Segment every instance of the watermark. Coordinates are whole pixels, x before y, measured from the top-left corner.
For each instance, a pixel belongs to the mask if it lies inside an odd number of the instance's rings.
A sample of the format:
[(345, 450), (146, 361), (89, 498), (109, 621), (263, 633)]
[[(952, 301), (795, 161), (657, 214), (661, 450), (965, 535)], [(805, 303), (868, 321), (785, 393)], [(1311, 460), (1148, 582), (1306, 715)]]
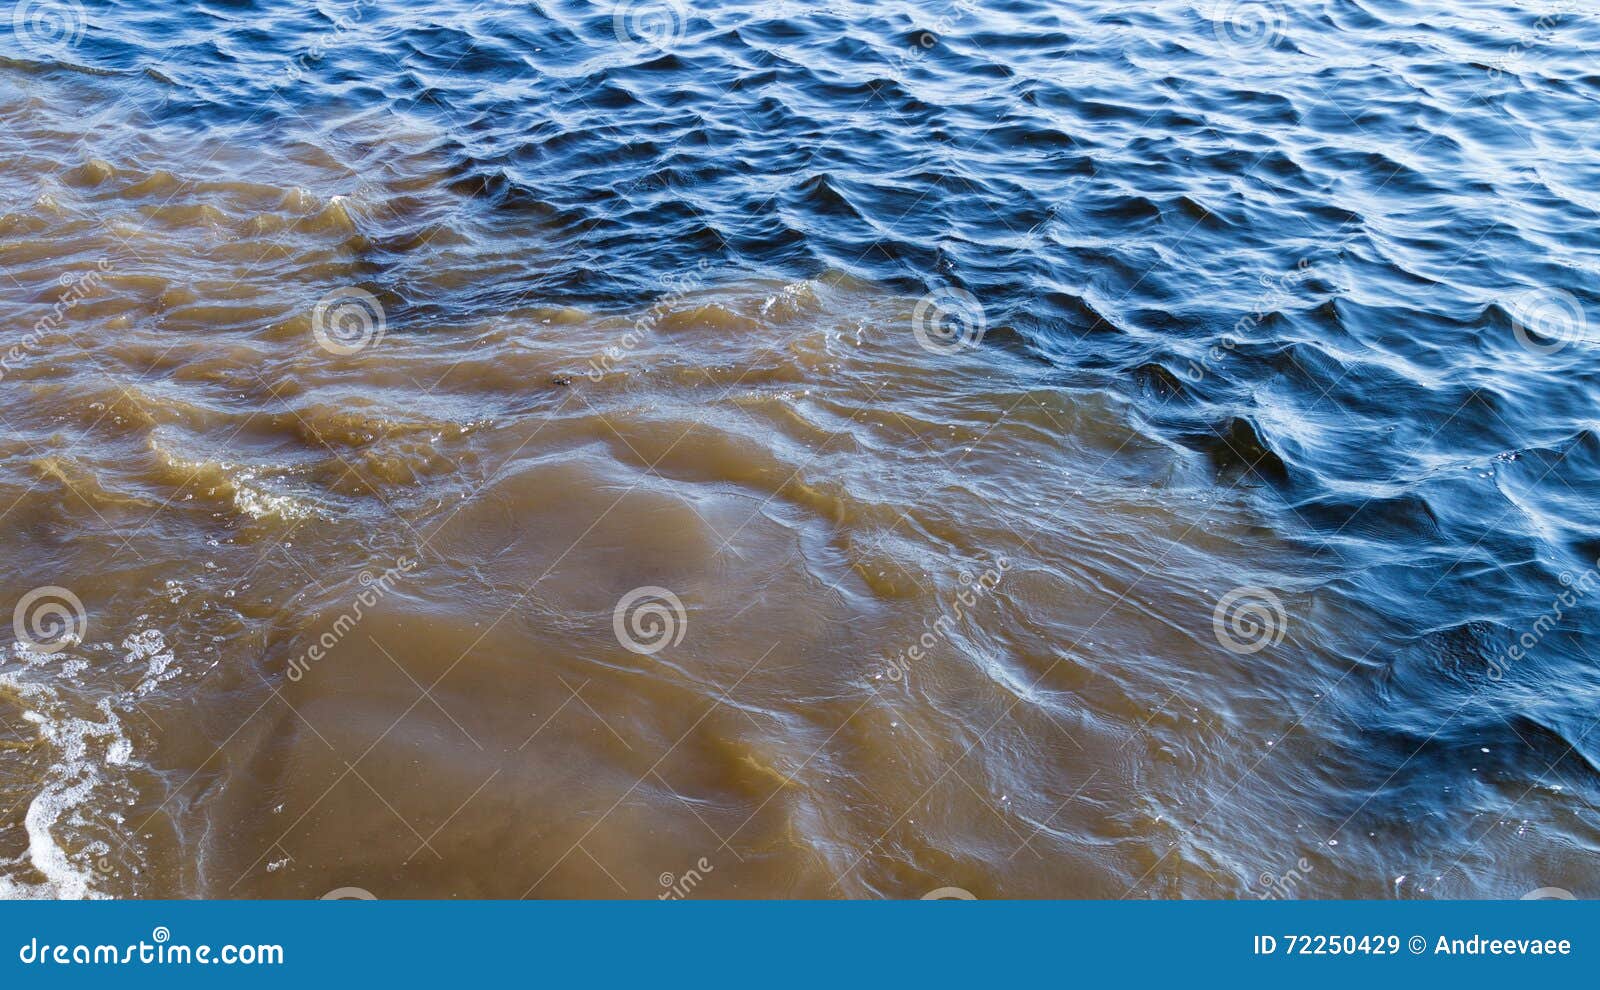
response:
[(85, 273), (63, 273), (57, 281), (64, 291), (52, 306), (50, 312), (35, 323), (30, 332), (0, 358), (0, 381), (13, 369), (13, 365), (19, 362), (29, 353), (37, 351), (44, 337), (60, 328), (71, 309), (88, 296), (99, 286), (111, 266), (107, 259), (99, 259), (93, 269)]
[(643, 316), (636, 320), (633, 327), (622, 336), (617, 344), (606, 347), (598, 356), (590, 360), (587, 378), (593, 382), (597, 382), (613, 371), (618, 363), (640, 345), (654, 325), (656, 317), (654, 307)]
[(987, 316), (981, 303), (969, 292), (958, 288), (946, 287), (923, 296), (914, 307), (912, 321), (913, 333), (919, 346), (933, 354), (949, 354), (977, 347), (987, 331)]
[(26, 47), (38, 54), (60, 57), (75, 48), (84, 35), (86, 24), (85, 10), (77, 0), (17, 0), (12, 9), (11, 23), (14, 36)]
[(1572, 892), (1562, 888), (1554, 887), (1541, 887), (1522, 895), (1521, 900), (1578, 900)]
[(1543, 614), (1536, 618), (1530, 628), (1522, 632), (1513, 643), (1486, 660), (1488, 678), (1493, 681), (1500, 682), (1513, 665), (1525, 659), (1537, 648), (1560, 621), (1600, 584), (1600, 558), (1591, 567), (1576, 577), (1565, 571), (1559, 577), (1560, 584), (1566, 589), (1556, 596)]
[(1557, 289), (1532, 289), (1519, 294), (1507, 303), (1514, 336), (1520, 346), (1540, 356), (1553, 354), (1576, 342), (1592, 340), (1587, 315), (1580, 301), (1572, 293)]
[(1307, 857), (1300, 857), (1292, 868), (1279, 875), (1271, 873), (1262, 873), (1258, 880), (1256, 891), (1256, 899), (1265, 900), (1281, 899), (1286, 900), (1295, 898), (1295, 891), (1300, 888), (1307, 875), (1313, 872), (1313, 866)]
[(920, 663), (940, 641), (949, 642), (956, 626), (981, 599), (995, 589), (1012, 564), (1004, 556), (996, 558), (992, 565), (976, 576), (969, 571), (962, 571), (957, 578), (964, 589), (956, 593), (952, 601), (933, 623), (914, 644), (885, 661), (884, 667), (873, 676), (872, 680), (885, 679), (896, 682), (909, 677), (913, 662)]
[(1286, 634), (1287, 618), (1282, 603), (1273, 591), (1259, 586), (1240, 586), (1222, 595), (1213, 611), (1212, 626), (1216, 639), (1226, 650), (1241, 655), (1249, 655), (1279, 644)]
[(374, 4), (376, 0), (345, 0), (350, 4), (351, 16), (341, 13), (334, 17), (333, 28), (316, 38), (309, 47), (286, 63), (284, 71), (291, 82), (299, 82), (313, 62), (320, 60), (341, 37), (363, 21), (366, 8)]
[(379, 300), (369, 292), (353, 286), (333, 290), (317, 302), (312, 315), (312, 333), (319, 346), (329, 353), (342, 356), (352, 355), (381, 342), (386, 330), (386, 315)]
[(711, 266), (709, 260), (701, 259), (692, 273), (669, 276), (665, 281), (668, 290), (652, 303), (650, 307), (634, 321), (632, 326), (615, 345), (609, 346), (588, 362), (589, 369), (585, 377), (596, 383), (613, 371), (624, 358), (638, 348), (655, 327), (661, 316), (668, 312), (692, 291), (702, 284), (702, 274)]
[(1249, 51), (1260, 51), (1274, 47), (1283, 35), (1287, 14), (1283, 5), (1275, 0), (1218, 0), (1209, 10), (1208, 19), (1213, 23), (1213, 32), (1217, 40), (1225, 45)]
[(87, 629), (87, 616), (81, 600), (70, 590), (59, 586), (44, 586), (29, 591), (15, 606), (13, 616), (13, 632), (17, 643), (27, 652), (43, 655), (55, 654), (82, 641)]
[(642, 50), (667, 52), (682, 41), (686, 33), (690, 14), (687, 5), (681, 0), (622, 0), (613, 9), (613, 31), (618, 41)]
[(939, 44), (939, 35), (930, 30), (918, 32), (914, 37), (912, 42), (903, 49), (900, 55), (902, 65), (917, 61)]
[(221, 946), (172, 944), (170, 929), (158, 925), (151, 933), (149, 940), (126, 945), (108, 944), (43, 944), (35, 937), (20, 946), (17, 958), (25, 965), (191, 965), (281, 965), (285, 962), (283, 946), (275, 944), (253, 945), (226, 944)]
[(307, 650), (288, 663), (287, 677), (293, 682), (298, 682), (310, 671), (313, 664), (322, 660), (361, 622), (366, 612), (391, 593), (398, 582), (410, 574), (417, 564), (416, 560), (402, 555), (396, 559), (395, 564), (376, 577), (370, 570), (362, 570), (357, 578), (363, 589), (355, 597), (349, 609), (339, 615), (331, 627), (323, 632)]
[(1299, 284), (1312, 276), (1312, 260), (1302, 258), (1290, 272), (1278, 276), (1264, 275), (1258, 277), (1263, 290), (1252, 302), (1250, 312), (1235, 322), (1230, 333), (1224, 334), (1218, 343), (1210, 347), (1199, 362), (1191, 361), (1184, 375), (1192, 382), (1198, 383), (1204, 379), (1207, 370), (1226, 359), (1229, 354), (1238, 347), (1242, 339), (1253, 335), (1269, 314), (1279, 311), (1295, 298), (1295, 290)]
[(658, 900), (681, 900), (690, 895), (715, 868), (708, 858), (700, 857), (694, 866), (678, 877), (667, 871), (659, 875), (658, 882), (665, 890), (656, 896)]
[(643, 655), (652, 655), (669, 646), (677, 646), (684, 638), (687, 628), (687, 613), (681, 601), (671, 590), (656, 586), (643, 586), (631, 590), (618, 601), (613, 612), (613, 631), (620, 645), (631, 652)]
[(1488, 67), (1488, 78), (1493, 81), (1497, 80), (1507, 71), (1515, 71), (1535, 44), (1549, 41), (1555, 28), (1567, 17), (1582, 12), (1585, 6), (1582, 0), (1567, 0), (1567, 2), (1552, 4), (1555, 8), (1540, 15), (1534, 22), (1531, 29), (1523, 34), (1509, 46), (1504, 54)]
[(319, 900), (361, 900), (372, 901), (378, 899), (375, 895), (363, 888), (351, 886), (336, 888), (320, 896)]
[(974, 894), (964, 888), (948, 886), (932, 890), (922, 896), (920, 900), (963, 900), (970, 901), (979, 899)]
[(962, 1), (954, 4), (952, 9), (936, 17), (926, 30), (918, 31), (912, 38), (911, 42), (899, 53), (899, 60), (902, 66), (919, 60), (938, 45), (941, 37), (953, 30), (974, 8), (974, 4)]

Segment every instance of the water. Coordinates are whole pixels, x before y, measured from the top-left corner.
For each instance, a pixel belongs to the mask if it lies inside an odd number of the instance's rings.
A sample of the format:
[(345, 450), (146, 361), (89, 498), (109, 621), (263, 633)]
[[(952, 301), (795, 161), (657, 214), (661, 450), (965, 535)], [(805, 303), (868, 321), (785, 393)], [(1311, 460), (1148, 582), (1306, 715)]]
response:
[(1578, 4), (1494, 2), (808, 4), (128, 3), (22, 0), (0, 50), (0, 336), (4, 336), (0, 591), (17, 618), (0, 673), (0, 889), (9, 896), (446, 897), (919, 896), (950, 887), (981, 897), (1516, 897), (1543, 887), (1596, 896), (1597, 401), (1600, 24)]

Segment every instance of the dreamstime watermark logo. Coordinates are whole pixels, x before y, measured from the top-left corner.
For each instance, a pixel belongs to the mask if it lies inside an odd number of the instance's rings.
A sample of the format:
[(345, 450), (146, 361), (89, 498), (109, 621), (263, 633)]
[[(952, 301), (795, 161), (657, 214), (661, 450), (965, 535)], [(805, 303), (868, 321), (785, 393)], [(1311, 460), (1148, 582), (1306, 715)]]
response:
[(343, 12), (334, 16), (332, 30), (316, 38), (306, 50), (287, 63), (284, 70), (290, 81), (299, 81), (313, 63), (322, 58), (333, 44), (363, 21), (365, 14), (364, 8), (372, 6), (377, 0), (357, 0), (349, 6), (353, 16), (346, 16)]
[(402, 555), (396, 559), (395, 564), (376, 576), (369, 570), (362, 570), (357, 577), (362, 589), (355, 597), (349, 609), (339, 615), (331, 626), (303, 653), (289, 662), (287, 674), (290, 681), (299, 682), (310, 670), (313, 663), (322, 661), (362, 620), (366, 612), (388, 595), (401, 580), (408, 576), (417, 564), (416, 560)]
[(1507, 71), (1515, 72), (1519, 69), (1529, 51), (1540, 45), (1547, 44), (1551, 41), (1555, 30), (1566, 18), (1582, 12), (1585, 6), (1585, 0), (1567, 0), (1567, 2), (1551, 5), (1556, 8), (1541, 15), (1533, 22), (1532, 30), (1523, 34), (1506, 50), (1505, 54), (1488, 67), (1489, 80), (1497, 80)]
[(77, 0), (18, 0), (13, 7), (11, 20), (13, 33), (21, 43), (39, 53), (57, 56), (65, 53), (76, 46), (85, 32), (86, 20), (84, 9)]
[(1214, 635), (1224, 648), (1236, 654), (1249, 655), (1279, 644), (1286, 633), (1287, 617), (1280, 599), (1270, 589), (1254, 586), (1242, 586), (1229, 591), (1218, 602), (1213, 612), (1212, 623)]
[(107, 259), (99, 259), (92, 270), (85, 273), (67, 272), (58, 276), (57, 283), (63, 290), (48, 314), (37, 321), (31, 331), (0, 358), (0, 381), (29, 353), (37, 350), (45, 337), (61, 327), (71, 309), (94, 292), (112, 266)]
[(1555, 628), (1558, 623), (1600, 584), (1600, 558), (1591, 567), (1578, 576), (1563, 571), (1559, 576), (1559, 583), (1566, 589), (1556, 596), (1543, 614), (1537, 617), (1530, 627), (1521, 633), (1511, 645), (1487, 659), (1487, 675), (1491, 681), (1497, 682), (1504, 678), (1511, 667), (1531, 654)]
[(952, 31), (957, 24), (973, 11), (974, 5), (966, 0), (956, 0), (951, 10), (947, 13), (936, 17), (927, 29), (916, 33), (909, 44), (903, 49), (899, 57), (902, 65), (916, 61), (938, 46), (941, 38)]
[(915, 35), (911, 44), (907, 45), (900, 56), (902, 64), (913, 62), (918, 60), (939, 44), (939, 36), (930, 31), (923, 31)]
[(44, 586), (28, 592), (16, 605), (13, 615), (13, 630), (16, 642), (29, 652), (44, 655), (54, 654), (81, 641), (87, 629), (87, 616), (82, 602), (71, 590), (57, 586)]
[(668, 51), (684, 38), (690, 14), (687, 5), (681, 0), (622, 0), (613, 10), (613, 30), (618, 41), (646, 50)]
[(1294, 898), (1294, 893), (1304, 881), (1307, 874), (1313, 872), (1313, 867), (1308, 858), (1300, 857), (1292, 868), (1280, 875), (1267, 872), (1262, 873), (1258, 882), (1257, 898), (1263, 900)]
[(1508, 305), (1512, 320), (1513, 333), (1518, 343), (1525, 349), (1540, 355), (1554, 354), (1573, 343), (1591, 339), (1587, 316), (1581, 303), (1572, 293), (1558, 289), (1532, 289), (1517, 295)]
[(996, 558), (994, 565), (976, 576), (965, 570), (959, 574), (958, 579), (963, 588), (949, 605), (913, 645), (895, 655), (886, 662), (882, 670), (872, 676), (873, 680), (886, 678), (894, 683), (909, 677), (913, 662), (921, 662), (940, 639), (949, 643), (957, 625), (980, 600), (995, 589), (1012, 564), (1003, 556)]
[(380, 301), (368, 291), (354, 287), (344, 287), (328, 293), (315, 306), (312, 316), (312, 332), (318, 344), (329, 353), (345, 356), (354, 354), (381, 342), (386, 330), (386, 316)]
[(1570, 891), (1562, 888), (1554, 887), (1542, 887), (1526, 893), (1519, 899), (1524, 900), (1577, 900), (1576, 896)]
[(373, 894), (364, 888), (350, 886), (335, 888), (320, 896), (319, 900), (362, 900), (371, 901), (379, 899)]
[(918, 343), (923, 349), (936, 354), (949, 354), (978, 346), (987, 331), (987, 318), (984, 309), (975, 296), (962, 289), (946, 287), (926, 295), (919, 300), (913, 311), (913, 333)]
[(933, 889), (922, 896), (920, 900), (977, 900), (976, 895), (963, 888), (950, 886)]
[(705, 857), (700, 857), (694, 866), (688, 870), (681, 876), (676, 876), (670, 872), (662, 872), (657, 880), (665, 890), (657, 895), (659, 900), (681, 900), (690, 895), (710, 873), (714, 872), (715, 866)]
[(1213, 31), (1218, 41), (1226, 45), (1252, 51), (1264, 50), (1275, 46), (1283, 33), (1286, 19), (1285, 7), (1274, 0), (1219, 0), (1210, 8), (1209, 17), (1213, 24)]
[(653, 302), (649, 308), (634, 321), (633, 325), (621, 338), (618, 345), (607, 346), (597, 357), (590, 359), (587, 377), (591, 382), (599, 382), (608, 374), (615, 370), (619, 362), (639, 347), (654, 329), (661, 316), (668, 313), (694, 289), (702, 284), (704, 273), (712, 264), (703, 258), (692, 272), (668, 276), (664, 281), (668, 291)]
[(173, 943), (170, 929), (160, 924), (151, 931), (149, 943), (143, 940), (130, 944), (41, 944), (36, 936), (21, 945), (18, 952), (19, 961), (28, 966), (53, 964), (63, 966), (168, 965), (283, 965), (284, 948), (276, 944), (243, 945), (227, 944), (217, 947), (207, 944), (194, 945)]
[(687, 626), (687, 613), (679, 597), (668, 589), (655, 586), (644, 586), (631, 590), (619, 600), (613, 612), (613, 630), (620, 645), (631, 652), (643, 655), (652, 655), (669, 646), (677, 646), (685, 637)]
[(1221, 362), (1246, 338), (1255, 333), (1269, 314), (1282, 310), (1294, 301), (1298, 287), (1312, 277), (1312, 260), (1304, 258), (1298, 261), (1294, 269), (1282, 275), (1259, 275), (1262, 291), (1251, 304), (1251, 312), (1239, 318), (1228, 333), (1223, 334), (1218, 343), (1209, 348), (1200, 362), (1191, 361), (1184, 375), (1191, 381), (1199, 384), (1204, 378), (1208, 368)]

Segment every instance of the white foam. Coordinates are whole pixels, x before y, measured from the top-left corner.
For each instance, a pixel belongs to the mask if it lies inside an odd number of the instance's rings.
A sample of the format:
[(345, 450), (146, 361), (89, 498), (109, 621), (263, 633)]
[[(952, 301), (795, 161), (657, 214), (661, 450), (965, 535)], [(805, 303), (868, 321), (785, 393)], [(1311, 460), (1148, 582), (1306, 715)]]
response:
[(102, 696), (92, 709), (99, 718), (73, 714), (69, 699), (60, 692), (62, 665), (81, 673), (85, 668), (80, 659), (61, 655), (46, 657), (14, 652), (22, 667), (0, 673), (0, 681), (24, 707), (23, 718), (36, 727), (40, 737), (49, 745), (53, 758), (23, 816), (29, 845), (23, 859), (0, 863), (0, 873), (9, 865), (25, 872), (28, 866), (45, 880), (32, 884), (13, 876), (0, 876), (0, 899), (93, 899), (107, 896), (95, 888), (96, 873), (91, 862), (94, 850), (108, 848), (98, 840), (84, 847), (88, 855), (71, 855), (57, 837), (66, 828), (106, 826), (106, 817), (121, 821), (120, 814), (95, 814), (97, 796), (128, 785), (109, 771), (134, 762), (134, 747), (117, 712), (179, 673), (173, 666), (175, 658), (159, 629), (146, 629), (122, 640), (126, 662), (144, 666), (133, 689)]
[[(275, 517), (285, 520), (302, 519), (312, 514), (310, 508), (290, 495), (271, 491), (258, 483), (263, 469), (217, 460), (195, 460), (182, 457), (169, 450), (152, 437), (148, 443), (149, 448), (168, 465), (187, 475), (189, 482), (199, 478), (213, 479), (215, 483), (207, 486), (211, 491), (231, 489), (231, 501), (237, 511), (256, 519)], [(176, 593), (169, 583), (168, 594)], [(193, 497), (191, 492), (185, 498)]]
[(120, 646), (127, 651), (126, 660), (136, 663), (143, 662), (147, 663), (145, 676), (134, 690), (135, 694), (141, 696), (147, 694), (161, 682), (173, 676), (167, 672), (174, 659), (174, 655), (168, 647), (160, 630), (151, 628), (125, 638)]
[(68, 813), (91, 795), (98, 776), (89, 753), (91, 739), (96, 734), (109, 731), (120, 737), (120, 727), (74, 719), (52, 722), (29, 711), (30, 720), (39, 724), (43, 735), (58, 748), (58, 760), (51, 768), (44, 786), (29, 806), (24, 820), (29, 840), (28, 854), (33, 867), (45, 877), (52, 896), (63, 899), (84, 899), (93, 896), (89, 871), (75, 866), (67, 853), (55, 839), (51, 829)]
[(308, 508), (288, 495), (270, 493), (248, 484), (255, 478), (251, 473), (241, 473), (237, 481), (233, 501), (235, 508), (245, 514), (258, 519), (276, 517), (285, 520), (292, 520), (307, 517), (310, 513)]
[(31, 885), (9, 880), (0, 881), (0, 897), (82, 899), (102, 896), (93, 889), (91, 870), (75, 865), (66, 850), (57, 842), (53, 830), (65, 816), (85, 803), (102, 779), (98, 751), (132, 752), (119, 720), (107, 710), (107, 722), (45, 713), (61, 706), (48, 686), (4, 676), (0, 681), (12, 689), (30, 707), (23, 712), (24, 719), (38, 727), (39, 734), (54, 749), (55, 759), (48, 769), (38, 791), (25, 812), (24, 824), (29, 840), (27, 860), (45, 880), (43, 884)]

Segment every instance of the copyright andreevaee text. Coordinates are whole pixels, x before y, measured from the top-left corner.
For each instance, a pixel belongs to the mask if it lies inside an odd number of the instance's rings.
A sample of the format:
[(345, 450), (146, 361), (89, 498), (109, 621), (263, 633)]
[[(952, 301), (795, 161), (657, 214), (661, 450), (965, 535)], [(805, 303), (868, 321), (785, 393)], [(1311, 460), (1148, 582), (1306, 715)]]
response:
[(1459, 957), (1480, 956), (1547, 956), (1572, 954), (1572, 942), (1565, 938), (1527, 938), (1487, 936), (1475, 933), (1464, 937), (1440, 935), (1433, 939), (1417, 934), (1404, 938), (1396, 934), (1296, 934), (1254, 936), (1253, 954), (1261, 956), (1335, 956), (1340, 955), (1373, 956), (1425, 955)]

